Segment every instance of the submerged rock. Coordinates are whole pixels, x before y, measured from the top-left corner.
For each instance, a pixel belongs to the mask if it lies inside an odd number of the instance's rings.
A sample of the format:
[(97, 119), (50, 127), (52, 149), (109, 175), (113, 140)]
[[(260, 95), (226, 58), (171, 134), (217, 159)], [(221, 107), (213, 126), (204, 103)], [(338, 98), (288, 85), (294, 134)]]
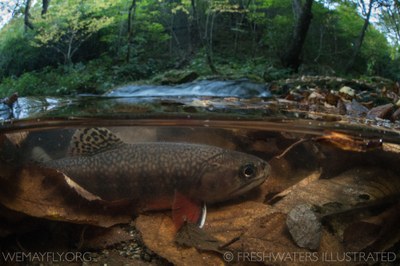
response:
[(298, 246), (311, 249), (317, 249), (320, 244), (322, 233), (322, 226), (318, 216), (312, 209), (313, 209), (312, 205), (305, 204), (295, 206), (289, 213), (286, 220), (286, 224), (291, 235), (294, 240)]

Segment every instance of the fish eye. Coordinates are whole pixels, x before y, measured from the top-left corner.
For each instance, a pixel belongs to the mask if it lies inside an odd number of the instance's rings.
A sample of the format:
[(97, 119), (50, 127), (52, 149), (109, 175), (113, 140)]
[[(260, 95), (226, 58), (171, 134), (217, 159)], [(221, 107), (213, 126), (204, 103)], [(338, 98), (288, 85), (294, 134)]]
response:
[(256, 169), (254, 165), (255, 164), (249, 163), (244, 165), (243, 165), (240, 170), (240, 176), (248, 179), (254, 177), (256, 174)]

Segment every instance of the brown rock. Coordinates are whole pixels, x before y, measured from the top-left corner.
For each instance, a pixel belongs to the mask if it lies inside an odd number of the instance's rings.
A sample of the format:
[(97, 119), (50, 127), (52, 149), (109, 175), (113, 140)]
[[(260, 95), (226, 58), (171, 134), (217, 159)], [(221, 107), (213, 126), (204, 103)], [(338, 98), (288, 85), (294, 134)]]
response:
[(391, 119), (392, 121), (399, 120), (400, 120), (400, 108), (399, 108), (391, 115)]
[(385, 119), (389, 119), (391, 116), (394, 104), (390, 103), (388, 104), (387, 104), (379, 106), (373, 108), (367, 113), (367, 117), (371, 119), (378, 118)]

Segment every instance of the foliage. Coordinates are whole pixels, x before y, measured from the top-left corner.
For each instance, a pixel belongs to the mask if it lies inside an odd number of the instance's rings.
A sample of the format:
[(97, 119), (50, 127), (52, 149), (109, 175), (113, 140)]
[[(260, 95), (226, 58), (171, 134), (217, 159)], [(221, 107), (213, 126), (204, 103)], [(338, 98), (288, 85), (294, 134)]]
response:
[(103, 93), (115, 86), (144, 78), (148, 78), (153, 74), (152, 70), (157, 67), (150, 62), (138, 68), (137, 62), (132, 62), (132, 64), (119, 66), (116, 65), (112, 66), (112, 59), (105, 57), (104, 58), (90, 61), (88, 64), (78, 63), (68, 66), (61, 65), (57, 68), (49, 67), (45, 68), (40, 71), (34, 71), (25, 73), (18, 78), (14, 77), (8, 77), (4, 79), (0, 85), (0, 94), (3, 97), (17, 91), (20, 95), (42, 95), (42, 94), (55, 96), (58, 95), (69, 95), (90, 93), (95, 94)]
[(19, 75), (26, 71), (36, 70), (45, 59), (47, 64), (52, 64), (52, 61), (43, 54), (41, 50), (25, 44), (30, 41), (31, 35), (24, 33), (23, 24), (23, 20), (14, 20), (4, 27), (0, 34), (0, 44), (0, 77), (5, 76), (10, 76)]
[(388, 38), (392, 44), (393, 47), (391, 55), (393, 59), (399, 56), (397, 52), (400, 46), (400, 3), (394, 1), (394, 4), (385, 5), (382, 9), (379, 15), (380, 19), (378, 22), (379, 27), (384, 33)]
[[(23, 9), (24, 1), (14, 0), (0, 7), (13, 13), (13, 19), (0, 30), (0, 96), (17, 90), (22, 95), (46, 94), (53, 95), (85, 93), (100, 93), (116, 85), (151, 78), (174, 68), (192, 70), (201, 75), (213, 75), (213, 67), (222, 76), (228, 78), (248, 77), (252, 79), (268, 81), (287, 77), (292, 72), (280, 66), (280, 56), (289, 42), (296, 19), (292, 0), (179, 0), (173, 1), (137, 0), (131, 22), (131, 32), (128, 34), (128, 11), (133, 2), (126, 0), (52, 0), (46, 14), (42, 15), (41, 0), (30, 11), (34, 30), (24, 28)], [(321, 1), (315, 1), (312, 9), (313, 17), (301, 56), (303, 66), (299, 69), (304, 74), (344, 74), (344, 69), (359, 35), (364, 19), (356, 1)], [(400, 19), (398, 5), (380, 6), (379, 21), (369, 26), (360, 52), (357, 57), (352, 75), (380, 75), (395, 79), (399, 78), (399, 52), (397, 27)]]
[(43, 16), (37, 17), (33, 22), (37, 25), (38, 31), (31, 45), (39, 47), (43, 46), (53, 48), (64, 56), (64, 63), (72, 63), (72, 57), (78, 50), (83, 43), (99, 30), (108, 26), (113, 22), (113, 18), (108, 16), (98, 16), (98, 13), (110, 7), (112, 2), (103, 0), (91, 0), (79, 1), (69, 0), (67, 1), (62, 0), (54, 2), (52, 12), (47, 13)]

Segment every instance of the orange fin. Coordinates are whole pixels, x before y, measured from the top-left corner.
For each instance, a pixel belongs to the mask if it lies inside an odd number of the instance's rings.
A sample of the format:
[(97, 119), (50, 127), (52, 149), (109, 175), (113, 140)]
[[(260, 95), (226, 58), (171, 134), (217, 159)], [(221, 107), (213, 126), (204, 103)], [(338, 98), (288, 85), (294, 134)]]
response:
[(204, 224), (206, 213), (205, 205), (200, 201), (191, 199), (181, 193), (176, 191), (173, 203), (172, 210), (172, 216), (176, 229), (180, 229), (185, 222), (196, 224), (202, 227)]

